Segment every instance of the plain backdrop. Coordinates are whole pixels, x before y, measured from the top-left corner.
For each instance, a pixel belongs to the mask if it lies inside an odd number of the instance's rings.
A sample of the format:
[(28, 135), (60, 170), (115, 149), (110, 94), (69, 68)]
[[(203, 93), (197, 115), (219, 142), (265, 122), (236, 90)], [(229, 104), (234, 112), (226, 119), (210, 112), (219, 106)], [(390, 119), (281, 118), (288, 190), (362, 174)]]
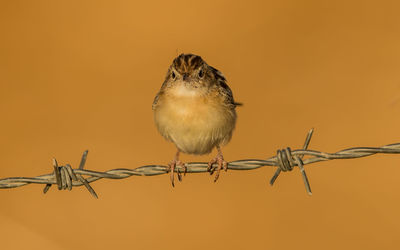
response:
[[(90, 149), (86, 168), (101, 171), (117, 168), (134, 168), (148, 164), (166, 164), (174, 157), (175, 147), (160, 136), (153, 123), (151, 104), (163, 81), (168, 66), (179, 53), (196, 53), (224, 73), (237, 101), (245, 103), (238, 110), (238, 124), (232, 140), (223, 150), (227, 161), (249, 158), (264, 159), (273, 156), (277, 149), (289, 146), (293, 149), (301, 148), (308, 130), (313, 127), (315, 132), (309, 148), (330, 153), (355, 146), (379, 146), (400, 141), (400, 21), (398, 1), (252, 1), (21, 1), (1, 0), (0, 8), (0, 178), (19, 176), (31, 177), (53, 172), (52, 158), (56, 157), (61, 165), (68, 163), (77, 168), (83, 150)], [(81, 186), (70, 191), (59, 191), (53, 186), (45, 196), (42, 192), (44, 185), (30, 185), (19, 188), (0, 190), (0, 242), (3, 249), (310, 249), (400, 249), (400, 214), (400, 157), (395, 155), (378, 155), (360, 159), (324, 162), (305, 166), (313, 192), (313, 197), (307, 195), (298, 169), (282, 175), (272, 188), (267, 184), (275, 169), (267, 167), (251, 171), (224, 171), (217, 184), (208, 174), (191, 174), (172, 189), (168, 176), (134, 177), (122, 180), (101, 180), (91, 184), (100, 196), (97, 201)], [(199, 157), (183, 155), (184, 161), (209, 161), (215, 154)]]

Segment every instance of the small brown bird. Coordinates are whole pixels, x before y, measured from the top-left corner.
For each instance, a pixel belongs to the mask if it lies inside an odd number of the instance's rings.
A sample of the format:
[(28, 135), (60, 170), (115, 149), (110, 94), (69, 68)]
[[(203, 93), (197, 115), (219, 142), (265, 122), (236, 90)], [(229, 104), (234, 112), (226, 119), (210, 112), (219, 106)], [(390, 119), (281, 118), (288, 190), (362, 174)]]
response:
[[(218, 151), (217, 156), (209, 162), (207, 170), (212, 174), (214, 171), (213, 164), (217, 162), (216, 175), (214, 181), (218, 179), (221, 169), (227, 170), (227, 163), (224, 159), (220, 146), (227, 144), (230, 140), (235, 127), (236, 119), (235, 107), (241, 104), (234, 102), (231, 90), (227, 84), (225, 78), (221, 72), (210, 66), (199, 56), (191, 54), (182, 54), (173, 60), (169, 68), (164, 82), (154, 100), (152, 107), (154, 114), (154, 118), (157, 128), (163, 137), (175, 144), (178, 150), (173, 161), (168, 166), (171, 173), (171, 182), (174, 187), (174, 172), (177, 166), (181, 166), (186, 174), (186, 167), (179, 159), (180, 152), (188, 154), (201, 155), (210, 153), (215, 146)], [(181, 180), (181, 176), (178, 169), (178, 179)]]

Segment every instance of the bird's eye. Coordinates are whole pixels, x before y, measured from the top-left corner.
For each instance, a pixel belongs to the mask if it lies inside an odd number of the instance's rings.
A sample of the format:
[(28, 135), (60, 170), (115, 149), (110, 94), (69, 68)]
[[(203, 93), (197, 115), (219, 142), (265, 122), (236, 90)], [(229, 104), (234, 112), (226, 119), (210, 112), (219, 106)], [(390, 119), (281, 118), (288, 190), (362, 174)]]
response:
[(204, 74), (204, 72), (205, 71), (201, 70), (198, 72), (198, 76), (201, 78), (203, 78)]
[(171, 75), (172, 79), (175, 79), (176, 77), (176, 76), (175, 72), (172, 72)]

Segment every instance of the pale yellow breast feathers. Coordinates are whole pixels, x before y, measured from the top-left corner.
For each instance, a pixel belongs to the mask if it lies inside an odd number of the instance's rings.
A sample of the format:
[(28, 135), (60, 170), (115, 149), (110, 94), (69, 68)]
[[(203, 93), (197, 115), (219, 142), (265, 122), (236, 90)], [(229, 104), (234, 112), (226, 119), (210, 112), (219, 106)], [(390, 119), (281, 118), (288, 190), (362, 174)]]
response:
[(215, 146), (225, 144), (230, 140), (235, 125), (236, 117), (235, 110), (224, 104), (223, 100), (215, 95), (212, 96), (204, 90), (195, 88), (189, 88), (182, 84), (178, 84), (173, 87), (164, 91), (163, 95), (159, 97), (158, 104), (154, 111), (154, 117), (156, 125), (161, 134), (168, 140), (174, 142), (178, 149), (185, 153), (192, 154), (203, 154), (210, 153)]

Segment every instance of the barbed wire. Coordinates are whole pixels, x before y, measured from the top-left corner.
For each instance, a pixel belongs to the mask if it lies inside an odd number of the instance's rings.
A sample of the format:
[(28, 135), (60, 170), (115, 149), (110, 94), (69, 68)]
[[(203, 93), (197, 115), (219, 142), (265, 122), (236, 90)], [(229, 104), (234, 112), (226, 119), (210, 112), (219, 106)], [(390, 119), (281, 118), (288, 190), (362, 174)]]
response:
[[(351, 159), (364, 157), (376, 154), (400, 154), (400, 143), (391, 144), (380, 147), (355, 147), (342, 150), (335, 153), (327, 153), (308, 149), (309, 144), (313, 133), (313, 128), (308, 133), (302, 149), (292, 150), (288, 147), (284, 149), (278, 150), (276, 155), (265, 160), (255, 159), (249, 159), (234, 161), (228, 163), (228, 169), (233, 170), (252, 170), (267, 166), (278, 167), (270, 182), (272, 186), (281, 172), (293, 171), (294, 167), (299, 168), (308, 194), (312, 194), (309, 182), (303, 165), (324, 161), (339, 159)], [(164, 165), (149, 165), (143, 166), (133, 169), (118, 168), (102, 172), (83, 169), (87, 158), (88, 151), (84, 151), (80, 164), (78, 168), (74, 170), (68, 163), (64, 166), (59, 166), (55, 158), (53, 161), (54, 172), (35, 177), (15, 177), (0, 179), (0, 189), (21, 187), (30, 184), (45, 184), (44, 193), (46, 193), (52, 185), (57, 185), (59, 190), (70, 190), (75, 186), (80, 186), (84, 185), (94, 198), (98, 198), (96, 193), (89, 183), (105, 178), (112, 179), (123, 179), (132, 176), (147, 176), (160, 175), (168, 173), (168, 167)], [(186, 168), (186, 173), (200, 173), (207, 172), (208, 164), (203, 162), (192, 162), (185, 164)], [(178, 166), (175, 170), (180, 180), (183, 172), (183, 167)], [(210, 173), (211, 175), (217, 164), (214, 164)], [(302, 159), (307, 155), (311, 158)], [(85, 179), (83, 175), (87, 176)]]

